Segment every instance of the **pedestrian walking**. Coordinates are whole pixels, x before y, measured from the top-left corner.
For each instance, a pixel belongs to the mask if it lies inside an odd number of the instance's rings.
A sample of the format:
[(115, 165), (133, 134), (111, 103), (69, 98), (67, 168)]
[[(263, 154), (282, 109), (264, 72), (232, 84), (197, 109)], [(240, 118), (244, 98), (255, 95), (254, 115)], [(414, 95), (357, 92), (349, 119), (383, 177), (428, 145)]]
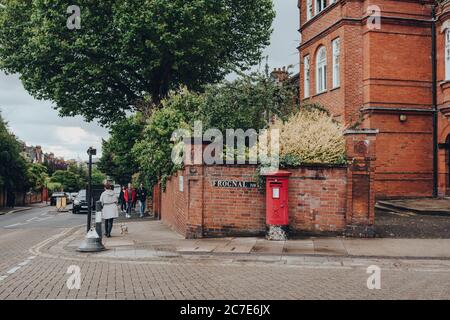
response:
[(128, 187), (125, 191), (124, 197), (127, 204), (127, 211), (126, 218), (131, 218), (131, 214), (133, 207), (134, 202), (135, 204), (136, 198), (136, 192), (132, 187), (131, 182), (130, 184), (129, 182)]
[(140, 217), (143, 218), (145, 213), (147, 196), (147, 192), (143, 184), (141, 183), (137, 193), (139, 201), (140, 201)]
[(105, 185), (105, 191), (101, 194), (100, 199), (102, 206), (102, 217), (105, 222), (105, 236), (110, 239), (113, 226), (114, 219), (119, 217), (118, 210), (118, 199), (114, 191), (113, 184), (112, 186), (108, 181)]
[(119, 200), (121, 212), (126, 212), (127, 206), (125, 199), (125, 192), (126, 188), (125, 186), (121, 186), (121, 190), (119, 196)]

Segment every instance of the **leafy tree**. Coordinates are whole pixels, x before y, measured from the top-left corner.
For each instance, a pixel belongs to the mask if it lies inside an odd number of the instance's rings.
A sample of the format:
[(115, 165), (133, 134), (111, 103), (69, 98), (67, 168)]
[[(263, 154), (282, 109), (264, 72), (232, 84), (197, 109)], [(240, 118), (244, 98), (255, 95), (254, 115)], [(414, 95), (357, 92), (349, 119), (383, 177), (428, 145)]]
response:
[(178, 168), (172, 161), (171, 157), (172, 147), (171, 138), (174, 131), (181, 128), (189, 128), (188, 122), (192, 119), (187, 119), (187, 113), (184, 113), (169, 104), (171, 99), (163, 102), (164, 107), (153, 114), (144, 130), (142, 140), (136, 143), (133, 149), (133, 154), (139, 164), (139, 168), (141, 172), (140, 179), (153, 186), (161, 177), (164, 181), (169, 176)]
[(272, 21), (275, 15), (272, 0), (140, 0), (126, 1), (120, 0), (76, 1), (81, 9), (81, 30), (69, 30), (66, 26), (68, 1), (58, 0), (4, 0), (6, 8), (0, 10), (0, 68), (9, 73), (19, 73), (25, 87), (34, 97), (53, 101), (62, 116), (82, 115), (88, 120), (99, 119), (102, 124), (110, 124), (123, 118), (128, 110), (142, 110), (146, 116), (154, 104), (158, 105), (162, 98), (166, 97), (169, 91), (183, 85), (192, 90), (200, 90), (204, 84), (218, 82), (232, 70), (243, 70), (259, 61), (263, 49), (269, 42)]
[(56, 183), (61, 185), (65, 192), (75, 192), (79, 190), (81, 186), (85, 187), (79, 176), (72, 172), (67, 170), (57, 170), (52, 176), (50, 180), (51, 183)]
[(80, 183), (79, 187), (83, 189), (88, 180), (88, 169), (86, 164), (85, 163), (73, 162), (68, 165), (67, 170), (72, 173), (79, 177), (79, 181)]
[(135, 143), (142, 139), (142, 133), (145, 123), (144, 119), (140, 113), (138, 113), (133, 116), (124, 119), (113, 125), (110, 131), (110, 137), (108, 141), (103, 141), (102, 150), (102, 156), (97, 166), (101, 172), (106, 174), (122, 185), (126, 184), (132, 181), (132, 177), (134, 173), (138, 172), (139, 168), (131, 151)]
[(92, 184), (95, 185), (100, 185), (104, 184), (104, 183), (107, 178), (107, 176), (103, 173), (96, 167), (94, 167), (92, 171)]
[(34, 164), (29, 164), (28, 169), (28, 180), (31, 187), (34, 191), (41, 191), (45, 185), (47, 180), (48, 176), (47, 168), (44, 165), (40, 164), (36, 164), (32, 163)]
[(253, 129), (258, 130), (266, 127), (273, 116), (284, 119), (292, 113), (297, 107), (294, 103), (297, 87), (288, 83), (276, 83), (271, 77), (268, 72), (268, 65), (265, 72), (254, 72), (250, 74), (241, 74), (236, 80), (229, 82), (225, 82), (219, 85), (208, 86), (205, 93), (205, 104), (201, 105), (202, 109), (199, 113), (203, 116), (204, 126), (210, 128), (217, 128), (223, 132), (227, 129)]
[(172, 92), (167, 99), (163, 100), (163, 109), (154, 112), (144, 130), (142, 139), (136, 143), (132, 150), (141, 171), (140, 180), (147, 182), (155, 182), (160, 178), (164, 179), (180, 167), (172, 162), (171, 157), (173, 145), (171, 138), (174, 131), (181, 128), (192, 130), (195, 121), (203, 121), (203, 131), (213, 128), (219, 129), (225, 135), (225, 129), (253, 129), (258, 130), (268, 126), (268, 117), (277, 116), (281, 119), (285, 119), (295, 110), (294, 99), (296, 88), (288, 84), (276, 84), (267, 73), (256, 72), (249, 75), (242, 74), (237, 80), (207, 87), (204, 93), (195, 93), (184, 88), (176, 92)]
[(3, 185), (8, 191), (22, 191), (29, 187), (27, 176), (27, 165), (26, 161), (21, 154), (21, 147), (15, 136), (8, 131), (7, 125), (0, 113), (0, 185)]

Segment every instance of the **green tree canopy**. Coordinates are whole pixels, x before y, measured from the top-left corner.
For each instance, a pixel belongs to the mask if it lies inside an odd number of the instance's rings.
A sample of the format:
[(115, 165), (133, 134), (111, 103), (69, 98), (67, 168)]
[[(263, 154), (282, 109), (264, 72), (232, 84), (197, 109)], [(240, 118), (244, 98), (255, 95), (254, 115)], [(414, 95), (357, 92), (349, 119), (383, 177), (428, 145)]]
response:
[(142, 139), (134, 145), (133, 152), (142, 174), (139, 176), (146, 182), (155, 182), (160, 178), (164, 178), (173, 174), (179, 167), (172, 162), (171, 157), (173, 145), (171, 138), (174, 131), (182, 128), (192, 130), (195, 121), (201, 121), (203, 125), (203, 131), (210, 129), (218, 129), (225, 135), (225, 129), (241, 129), (245, 130), (252, 129), (259, 130), (268, 126), (268, 120), (272, 115), (285, 120), (295, 109), (294, 100), (296, 93), (295, 85), (286, 84), (277, 84), (267, 72), (257, 72), (247, 75), (243, 74), (234, 81), (208, 86), (203, 93), (197, 93), (184, 89), (171, 93), (167, 99), (163, 100), (163, 108), (154, 112), (144, 129)]
[(88, 121), (99, 119), (102, 124), (110, 124), (124, 117), (128, 110), (142, 110), (147, 113), (150, 106), (158, 103), (169, 91), (183, 85), (192, 90), (199, 90), (204, 84), (217, 82), (232, 70), (241, 70), (259, 61), (263, 49), (269, 42), (272, 21), (275, 15), (272, 0), (138, 0), (128, 1), (120, 0), (76, 1), (81, 10), (81, 30), (70, 30), (66, 27), (68, 2), (61, 0), (4, 0), (6, 8), (0, 10), (0, 68), (9, 73), (19, 73), (26, 90), (37, 98), (53, 101), (62, 116), (83, 115)]
[(96, 167), (95, 166), (92, 170), (92, 184), (95, 185), (103, 185), (105, 181), (107, 178), (107, 176), (103, 173)]
[(10, 190), (23, 191), (29, 186), (27, 176), (27, 164), (21, 153), (21, 146), (17, 140), (9, 131), (5, 122), (0, 113), (0, 184)]
[(34, 191), (41, 191), (42, 189), (45, 185), (48, 177), (48, 173), (47, 169), (44, 165), (35, 163), (33, 163), (28, 165), (28, 180), (31, 187)]
[(52, 176), (50, 180), (51, 184), (52, 183), (60, 184), (65, 192), (76, 192), (85, 187), (85, 185), (78, 175), (70, 171), (66, 170), (57, 170)]
[(142, 138), (142, 132), (145, 122), (141, 114), (138, 113), (133, 116), (124, 119), (113, 125), (110, 131), (110, 137), (108, 141), (103, 141), (102, 150), (102, 156), (98, 164), (98, 168), (103, 172), (115, 180), (118, 184), (125, 185), (132, 181), (132, 177), (139, 169), (138, 165), (131, 152), (134, 144)]

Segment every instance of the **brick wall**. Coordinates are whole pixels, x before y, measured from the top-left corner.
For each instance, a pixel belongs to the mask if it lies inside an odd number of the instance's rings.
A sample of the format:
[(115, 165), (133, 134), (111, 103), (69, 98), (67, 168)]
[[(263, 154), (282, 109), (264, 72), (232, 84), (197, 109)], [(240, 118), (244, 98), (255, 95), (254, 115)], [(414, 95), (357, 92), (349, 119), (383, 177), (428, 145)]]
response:
[(161, 194), (161, 212), (167, 213), (162, 215), (162, 219), (165, 223), (173, 228), (177, 232), (186, 237), (186, 228), (188, 217), (188, 192), (179, 192), (179, 176), (184, 174), (180, 172), (167, 180), (165, 188)]
[[(256, 188), (221, 188), (212, 186), (215, 180), (228, 180), (249, 182), (254, 181), (257, 168), (253, 166), (205, 166), (202, 174), (198, 167), (193, 174), (192, 167), (188, 167), (168, 180), (166, 188), (162, 193), (162, 202), (161, 213), (162, 221), (184, 236), (191, 238), (234, 235), (248, 236), (264, 234), (266, 225), (265, 193)], [(289, 183), (289, 205), (290, 229), (295, 232), (302, 232), (315, 233), (343, 231), (346, 227), (347, 187), (347, 167), (314, 166), (288, 169), (292, 174)], [(179, 176), (184, 176), (185, 187), (182, 193), (179, 188)]]

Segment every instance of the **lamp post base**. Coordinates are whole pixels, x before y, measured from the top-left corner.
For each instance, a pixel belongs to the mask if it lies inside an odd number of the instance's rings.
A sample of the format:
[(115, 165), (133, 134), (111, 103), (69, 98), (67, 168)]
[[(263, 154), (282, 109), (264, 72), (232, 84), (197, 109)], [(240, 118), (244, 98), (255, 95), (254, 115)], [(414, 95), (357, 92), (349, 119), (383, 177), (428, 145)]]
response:
[(99, 252), (105, 250), (105, 248), (103, 244), (102, 245), (102, 240), (97, 233), (95, 229), (91, 229), (87, 234), (86, 237), (81, 244), (77, 251), (80, 252)]

